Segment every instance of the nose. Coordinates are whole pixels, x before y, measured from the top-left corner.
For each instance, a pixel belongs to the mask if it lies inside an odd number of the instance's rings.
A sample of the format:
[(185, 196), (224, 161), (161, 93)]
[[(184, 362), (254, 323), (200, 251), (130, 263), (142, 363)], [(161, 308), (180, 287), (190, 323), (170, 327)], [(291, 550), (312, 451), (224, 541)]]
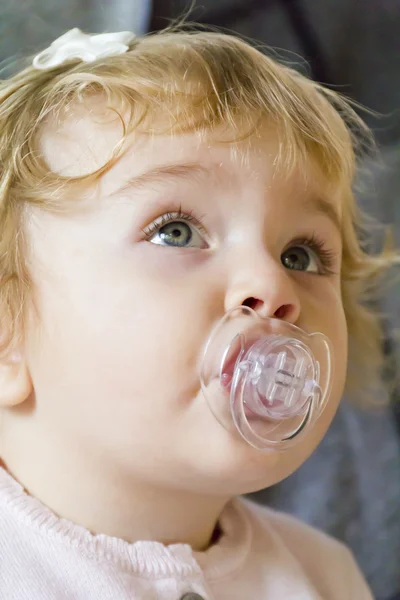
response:
[(299, 318), (301, 310), (300, 302), (293, 277), (293, 273), (286, 269), (280, 261), (274, 258), (264, 249), (250, 252), (246, 251), (235, 253), (236, 257), (231, 256), (231, 262), (232, 276), (225, 297), (225, 312), (238, 306), (248, 306), (257, 312), (260, 316), (280, 319), (295, 324)]

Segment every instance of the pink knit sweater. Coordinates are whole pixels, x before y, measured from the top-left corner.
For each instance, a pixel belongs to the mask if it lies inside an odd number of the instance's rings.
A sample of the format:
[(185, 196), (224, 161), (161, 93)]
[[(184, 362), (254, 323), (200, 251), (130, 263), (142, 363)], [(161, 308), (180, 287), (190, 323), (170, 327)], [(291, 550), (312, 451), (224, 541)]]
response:
[(227, 506), (220, 521), (223, 534), (218, 544), (203, 553), (193, 552), (189, 546), (180, 544), (167, 547), (156, 542), (144, 541), (130, 544), (122, 540), (101, 535), (93, 536), (87, 530), (57, 517), (35, 499), (25, 494), (20, 485), (0, 467), (0, 600), (223, 600), (372, 600), (371, 595), (350, 553), (339, 543), (292, 518), (242, 500), (236, 500)]

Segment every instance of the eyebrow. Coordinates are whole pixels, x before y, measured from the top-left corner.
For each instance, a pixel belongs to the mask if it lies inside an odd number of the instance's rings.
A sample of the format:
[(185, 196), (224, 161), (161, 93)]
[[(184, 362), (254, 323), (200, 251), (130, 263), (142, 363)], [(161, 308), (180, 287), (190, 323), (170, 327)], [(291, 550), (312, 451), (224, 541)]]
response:
[(326, 199), (320, 196), (313, 196), (304, 201), (303, 205), (307, 213), (316, 213), (324, 216), (331, 220), (331, 221), (341, 233), (342, 227), (341, 219), (338, 212), (332, 203)]
[[(148, 185), (160, 183), (165, 183), (166, 180), (171, 180), (192, 181), (200, 179), (211, 172), (211, 169), (198, 162), (170, 164), (157, 166), (142, 173), (129, 178), (118, 188), (109, 194), (110, 199), (129, 190), (132, 191), (138, 190)], [(332, 203), (326, 199), (320, 196), (313, 196), (306, 199), (302, 204), (308, 214), (312, 214), (316, 213), (324, 216), (331, 220), (335, 227), (341, 232), (341, 219), (336, 209)]]
[(123, 185), (109, 195), (111, 197), (118, 195), (128, 190), (138, 190), (148, 185), (156, 183), (164, 183), (167, 179), (176, 180), (181, 180), (192, 181), (210, 173), (210, 169), (199, 163), (184, 163), (180, 164), (173, 164), (157, 166), (141, 174), (132, 177), (125, 181)]

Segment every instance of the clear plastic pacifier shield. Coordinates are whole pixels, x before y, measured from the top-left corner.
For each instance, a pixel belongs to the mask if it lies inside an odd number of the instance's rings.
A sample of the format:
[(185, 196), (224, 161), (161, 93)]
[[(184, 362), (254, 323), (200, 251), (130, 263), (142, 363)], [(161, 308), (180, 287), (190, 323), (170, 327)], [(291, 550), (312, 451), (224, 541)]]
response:
[(221, 425), (230, 431), (237, 430), (248, 443), (259, 449), (273, 448), (282, 450), (298, 441), (322, 413), (330, 393), (332, 377), (332, 356), (331, 345), (327, 337), (321, 333), (308, 334), (295, 326), (277, 319), (262, 318), (250, 308), (245, 306), (235, 308), (225, 315), (212, 333), (206, 347), (200, 369), (200, 378), (203, 391), (212, 412)]

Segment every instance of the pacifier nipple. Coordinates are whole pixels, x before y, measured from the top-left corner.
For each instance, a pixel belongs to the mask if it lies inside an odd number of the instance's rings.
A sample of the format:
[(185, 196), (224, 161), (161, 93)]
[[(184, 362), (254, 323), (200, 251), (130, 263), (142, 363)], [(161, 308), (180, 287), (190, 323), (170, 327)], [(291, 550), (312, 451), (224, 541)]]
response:
[(291, 340), (282, 336), (272, 335), (254, 344), (237, 365), (237, 374), (235, 378), (235, 387), (239, 384), (242, 378), (245, 378), (245, 386), (244, 393), (248, 392), (244, 400), (247, 407), (260, 417), (267, 417), (272, 419), (287, 418), (301, 414), (305, 409), (308, 399), (314, 392), (318, 385), (314, 375), (318, 376), (318, 365), (313, 363), (313, 358), (306, 346), (297, 340)]
[(321, 333), (308, 334), (294, 326), (275, 319), (261, 319), (250, 307), (238, 307), (225, 316), (210, 337), (203, 359), (200, 375), (203, 390), (214, 415), (223, 426), (231, 431), (233, 425), (246, 441), (257, 448), (262, 449), (273, 447), (283, 449), (294, 442), (321, 414), (330, 390), (331, 382), (331, 354), (329, 340)]

